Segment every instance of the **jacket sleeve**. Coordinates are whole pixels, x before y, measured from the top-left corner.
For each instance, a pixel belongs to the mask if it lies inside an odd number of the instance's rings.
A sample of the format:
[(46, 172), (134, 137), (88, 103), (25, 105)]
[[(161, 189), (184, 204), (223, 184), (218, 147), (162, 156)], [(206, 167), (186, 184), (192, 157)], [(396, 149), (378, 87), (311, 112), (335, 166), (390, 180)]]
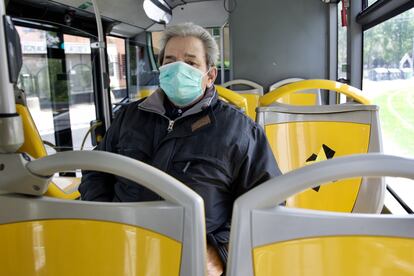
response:
[[(238, 167), (235, 172), (235, 180), (232, 187), (234, 199), (258, 185), (274, 177), (281, 175), (281, 171), (279, 169), (269, 144), (263, 130), (260, 126), (255, 124), (251, 129), (247, 131), (245, 141), (246, 147), (239, 160), (241, 160)], [(216, 248), (219, 255), (225, 265), (227, 262), (227, 248), (229, 240), (230, 226), (230, 221), (223, 225), (213, 233), (209, 234), (207, 237), (207, 241)]]
[(238, 171), (238, 175), (235, 182), (234, 191), (233, 195), (237, 198), (244, 193), (262, 183), (274, 177), (281, 175), (281, 172), (277, 164), (272, 151), (263, 130), (260, 126), (255, 124), (248, 135), (246, 152), (242, 157), (242, 161)]
[[(78, 189), (81, 195), (81, 200), (92, 201), (113, 201), (114, 196), (114, 192), (115, 176), (111, 174), (101, 172), (93, 171), (82, 171), (82, 178), (81, 183)], [(105, 151), (115, 153), (117, 153), (116, 148), (119, 138), (119, 133), (121, 124), (126, 112), (126, 108), (122, 108), (118, 113), (115, 119), (110, 127), (106, 133), (102, 141), (94, 150)]]

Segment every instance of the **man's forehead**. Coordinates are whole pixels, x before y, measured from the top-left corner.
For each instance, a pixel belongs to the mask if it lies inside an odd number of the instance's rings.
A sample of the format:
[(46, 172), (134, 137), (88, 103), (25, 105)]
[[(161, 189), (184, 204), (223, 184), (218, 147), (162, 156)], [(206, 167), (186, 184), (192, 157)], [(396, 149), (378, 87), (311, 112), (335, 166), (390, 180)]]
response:
[(165, 50), (165, 55), (172, 56), (182, 56), (192, 58), (198, 58), (204, 56), (204, 48), (202, 43), (199, 39), (192, 37), (174, 37), (168, 41)]

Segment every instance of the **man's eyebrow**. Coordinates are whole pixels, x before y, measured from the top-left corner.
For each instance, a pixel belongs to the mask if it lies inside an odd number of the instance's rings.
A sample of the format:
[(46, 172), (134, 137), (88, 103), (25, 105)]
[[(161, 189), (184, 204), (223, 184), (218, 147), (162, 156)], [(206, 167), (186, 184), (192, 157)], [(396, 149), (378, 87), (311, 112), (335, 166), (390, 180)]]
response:
[(192, 54), (186, 53), (185, 52), (185, 57), (196, 58), (197, 58), (197, 56)]
[(176, 60), (176, 57), (171, 55), (167, 55), (166, 57), (165, 55), (165, 59)]

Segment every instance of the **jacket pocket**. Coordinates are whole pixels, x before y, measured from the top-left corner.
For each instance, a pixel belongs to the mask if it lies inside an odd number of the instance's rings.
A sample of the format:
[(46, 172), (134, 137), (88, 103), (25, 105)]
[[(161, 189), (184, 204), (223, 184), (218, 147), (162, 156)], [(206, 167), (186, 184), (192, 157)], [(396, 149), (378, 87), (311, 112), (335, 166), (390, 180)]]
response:
[(204, 155), (196, 154), (188, 154), (184, 155), (180, 155), (174, 158), (172, 162), (172, 168), (175, 174), (180, 175), (180, 178), (188, 179), (193, 181), (199, 183), (205, 182), (211, 184), (216, 184), (222, 186), (223, 184), (228, 187), (229, 187), (232, 181), (230, 166), (227, 162), (214, 157)]

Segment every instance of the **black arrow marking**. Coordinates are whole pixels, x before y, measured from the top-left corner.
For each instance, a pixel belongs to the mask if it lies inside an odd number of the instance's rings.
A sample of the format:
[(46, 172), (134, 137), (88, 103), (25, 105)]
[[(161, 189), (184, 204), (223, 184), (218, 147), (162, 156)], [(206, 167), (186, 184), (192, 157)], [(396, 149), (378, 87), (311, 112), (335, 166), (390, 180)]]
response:
[(322, 146), (325, 153), (326, 158), (328, 159), (332, 159), (335, 154), (335, 151), (328, 147), (327, 145), (323, 144)]
[(320, 188), (320, 186), (319, 186), (312, 188), (314, 191), (318, 192)]
[[(326, 157), (328, 159), (332, 159), (334, 156), (336, 152), (327, 146), (328, 145), (323, 144), (322, 146)], [(312, 154), (306, 161), (306, 162), (315, 161), (317, 159), (317, 155), (316, 154)], [(320, 186), (319, 186), (312, 188), (314, 191), (319, 192), (320, 188)]]
[(317, 159), (317, 155), (313, 153), (306, 161), (306, 162), (315, 161)]

